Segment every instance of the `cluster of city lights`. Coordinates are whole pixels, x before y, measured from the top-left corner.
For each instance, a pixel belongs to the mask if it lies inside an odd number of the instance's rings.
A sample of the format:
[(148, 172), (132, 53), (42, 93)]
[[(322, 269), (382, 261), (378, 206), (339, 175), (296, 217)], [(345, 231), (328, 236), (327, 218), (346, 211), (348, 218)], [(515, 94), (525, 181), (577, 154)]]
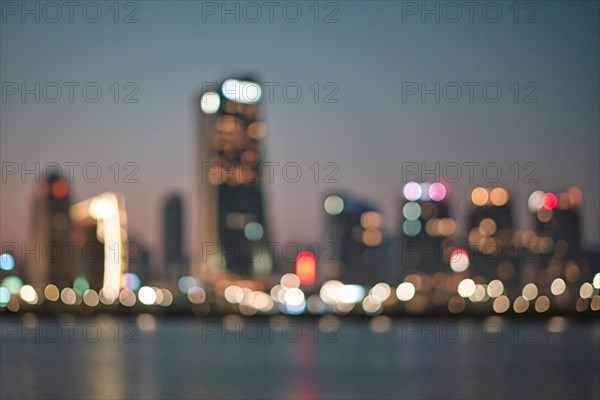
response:
[[(525, 313), (531, 308), (540, 313), (562, 309), (569, 304), (569, 291), (574, 289), (561, 278), (555, 278), (548, 287), (541, 287), (533, 283), (527, 283), (512, 301), (503, 282), (497, 278), (485, 284), (480, 278), (468, 278), (460, 279), (460, 275), (448, 275), (440, 272), (433, 276), (414, 274), (408, 275), (394, 290), (389, 284), (381, 282), (369, 287), (332, 280), (324, 282), (317, 294), (310, 294), (301, 288), (301, 279), (295, 274), (289, 273), (282, 276), (279, 283), (272, 287), (269, 293), (234, 284), (226, 286), (219, 298), (245, 315), (260, 313), (272, 314), (281, 313), (293, 315), (308, 313), (317, 315), (334, 313), (344, 315), (354, 312), (375, 316), (383, 313), (385, 308), (392, 312), (397, 311), (400, 304), (404, 304), (403, 310), (414, 313), (425, 311), (430, 300), (437, 306), (447, 305), (448, 312), (459, 313), (465, 310), (467, 303), (489, 303), (493, 311), (498, 314), (507, 313), (511, 308), (517, 314)], [(0, 306), (16, 313), (20, 308), (20, 301), (31, 306), (40, 305), (46, 302), (59, 302), (67, 306), (85, 305), (92, 308), (102, 304), (108, 306), (120, 304), (125, 307), (132, 307), (139, 303), (144, 306), (156, 305), (169, 308), (173, 303), (173, 295), (168, 289), (144, 286), (136, 290), (124, 288), (117, 295), (104, 288), (97, 292), (86, 287), (87, 282), (82, 281), (61, 290), (53, 284), (47, 285), (42, 293), (30, 285), (23, 285), (19, 278), (12, 276), (4, 279), (0, 288)], [(600, 273), (596, 273), (592, 282), (584, 282), (576, 288), (577, 298), (575, 309), (579, 312), (600, 310)], [(208, 295), (195, 278), (187, 276), (180, 279), (179, 288), (193, 306), (208, 302)], [(466, 253), (459, 252), (463, 258)]]
[(444, 184), (439, 182), (431, 183), (425, 183), (409, 182), (404, 186), (403, 193), (405, 198), (409, 201), (427, 201), (432, 200), (438, 202), (443, 201), (447, 195), (447, 190)]
[(471, 193), (471, 199), (474, 205), (479, 207), (492, 205), (498, 207), (503, 206), (508, 203), (509, 199), (509, 195), (507, 190), (501, 187), (491, 188), (476, 187)]
[(366, 211), (361, 215), (360, 220), (360, 230), (359, 228), (361, 242), (370, 247), (374, 247), (380, 245), (383, 239), (383, 235), (380, 229), (383, 220), (381, 214), (375, 211)]
[(5, 307), (10, 311), (17, 312), (20, 308), (19, 301), (30, 306), (40, 306), (46, 302), (53, 303), (61, 303), (67, 306), (78, 306), (83, 304), (88, 307), (96, 307), (101, 304), (108, 306), (119, 304), (126, 307), (133, 307), (138, 302), (144, 305), (156, 305), (167, 307), (173, 303), (173, 294), (167, 289), (147, 286), (139, 287), (139, 278), (133, 274), (125, 274), (123, 278), (125, 282), (124, 287), (117, 292), (105, 287), (97, 291), (89, 287), (88, 281), (82, 277), (76, 277), (72, 287), (66, 287), (61, 290), (55, 284), (47, 284), (43, 290), (39, 290), (28, 284), (23, 284), (22, 280), (15, 276), (8, 276), (3, 279), (0, 289), (0, 307)]
[[(262, 97), (262, 89), (260, 85), (251, 81), (245, 81), (234, 79), (228, 79), (221, 85), (221, 93), (224, 98), (233, 102), (243, 104), (254, 104), (259, 102)], [(221, 105), (221, 97), (218, 92), (214, 91), (204, 92), (201, 98), (200, 103), (201, 110), (207, 114), (213, 114), (217, 112)]]
[[(426, 214), (436, 215), (435, 205), (428, 203), (420, 204), (419, 201), (424, 202), (440, 202), (447, 198), (447, 188), (442, 182), (426, 183), (408, 182), (403, 189), (404, 196), (407, 201), (402, 208), (402, 213), (404, 217), (404, 221), (402, 225), (402, 229), (405, 235), (412, 237), (419, 235), (422, 230), (422, 224), (420, 220)], [(450, 218), (431, 218), (426, 224), (425, 228), (428, 234), (432, 236), (451, 236), (455, 231), (455, 222)]]
[(534, 191), (529, 197), (528, 202), (528, 207), (531, 213), (535, 213), (539, 221), (544, 223), (549, 221), (552, 219), (554, 210), (567, 210), (581, 206), (582, 198), (581, 190), (575, 187), (571, 187), (565, 192), (556, 194), (551, 192), (546, 192), (539, 190)]
[[(379, 212), (372, 210), (368, 211), (364, 211), (360, 216), (359, 224), (352, 229), (352, 234), (355, 241), (360, 242), (369, 247), (375, 247), (380, 245), (383, 240), (383, 235), (381, 228), (383, 221), (383, 217)], [(324, 208), (327, 214), (334, 216), (340, 215), (345, 210), (345, 204), (343, 198), (337, 195), (329, 195), (324, 202)]]

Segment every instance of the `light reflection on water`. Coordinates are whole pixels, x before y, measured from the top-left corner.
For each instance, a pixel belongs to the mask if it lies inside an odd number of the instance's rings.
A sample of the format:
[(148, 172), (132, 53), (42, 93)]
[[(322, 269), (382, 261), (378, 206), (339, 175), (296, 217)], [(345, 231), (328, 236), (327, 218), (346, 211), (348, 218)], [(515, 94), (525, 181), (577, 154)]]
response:
[(1, 317), (0, 397), (5, 398), (278, 398), (451, 398), (480, 397), (597, 398), (600, 393), (599, 373), (600, 327), (596, 321), (573, 321), (558, 317), (549, 319), (515, 320), (493, 317), (483, 320), (453, 319), (390, 319), (382, 316), (369, 320), (341, 319), (329, 316), (320, 320), (277, 317), (270, 319), (251, 319), (231, 315), (223, 319), (159, 318), (146, 314), (135, 317), (98, 316), (93, 318), (78, 318), (67, 315), (51, 318), (27, 314), (21, 317)]

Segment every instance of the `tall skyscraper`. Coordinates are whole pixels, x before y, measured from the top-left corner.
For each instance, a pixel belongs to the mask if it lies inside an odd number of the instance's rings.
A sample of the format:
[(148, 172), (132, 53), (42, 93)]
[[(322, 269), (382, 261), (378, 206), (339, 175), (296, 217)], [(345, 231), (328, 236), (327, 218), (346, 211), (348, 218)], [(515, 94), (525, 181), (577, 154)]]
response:
[(583, 200), (582, 191), (575, 187), (571, 187), (561, 193), (555, 192), (533, 191), (528, 200), (528, 207), (534, 218), (534, 231), (529, 231), (524, 240), (535, 255), (535, 268), (531, 268), (530, 279), (545, 280), (563, 278), (570, 282), (577, 282), (583, 280), (591, 279), (592, 269), (590, 262), (584, 255), (581, 247), (580, 224), (580, 212)]
[(468, 231), (468, 239), (469, 253), (472, 257), (470, 271), (472, 276), (481, 276), (488, 281), (498, 278), (502, 279), (505, 283), (516, 283), (519, 277), (519, 272), (523, 273), (528, 268), (525, 264), (527, 258), (525, 253), (516, 249), (513, 240), (514, 235), (513, 224), (512, 206), (509, 193), (507, 189), (500, 187), (488, 188), (478, 187), (473, 189), (468, 207), (469, 220)]
[(428, 274), (438, 272), (450, 272), (446, 250), (455, 245), (454, 236), (456, 229), (456, 223), (450, 215), (448, 203), (449, 195), (447, 186), (441, 182), (426, 183), (408, 182), (403, 189), (401, 207), (401, 233), (399, 237), (400, 266), (403, 270), (405, 275), (412, 273), (423, 273)]
[(69, 245), (71, 238), (71, 225), (68, 214), (70, 203), (69, 189), (66, 181), (56, 173), (52, 172), (47, 174), (44, 180), (38, 184), (35, 190), (35, 197), (33, 202), (32, 235), (33, 242), (30, 249), (35, 249), (35, 255), (27, 256), (26, 281), (41, 289), (51, 282), (60, 288), (73, 285), (74, 276), (72, 255), (69, 250)]
[(102, 289), (104, 297), (113, 301), (119, 295), (119, 291), (122, 286), (122, 276), (128, 269), (129, 249), (127, 227), (127, 216), (123, 197), (111, 192), (106, 192), (75, 204), (69, 208), (69, 214), (74, 224), (78, 247), (76, 253), (81, 255), (77, 272), (87, 278), (91, 287), (95, 289)]
[(164, 206), (163, 223), (164, 267), (166, 270), (166, 278), (174, 282), (182, 276), (188, 274), (189, 268), (184, 251), (184, 234), (183, 199), (177, 194), (172, 194), (167, 199)]
[(199, 241), (196, 246), (197, 258), (194, 263), (193, 274), (201, 278), (225, 271), (244, 276), (256, 276), (270, 273), (272, 268), (272, 255), (265, 243), (269, 237), (263, 201), (262, 170), (263, 150), (262, 141), (266, 134), (266, 126), (261, 120), (261, 86), (252, 79), (226, 79), (220, 84), (207, 88), (200, 97), (198, 105), (199, 130), (198, 135), (198, 161), (199, 213), (198, 227)]
[(385, 267), (382, 226), (383, 221), (382, 216), (373, 204), (353, 196), (338, 194), (332, 194), (325, 199), (324, 208), (327, 215), (325, 230), (326, 234), (325, 242), (319, 252), (317, 276), (320, 281), (331, 279), (338, 279), (347, 283), (374, 284), (385, 278)]

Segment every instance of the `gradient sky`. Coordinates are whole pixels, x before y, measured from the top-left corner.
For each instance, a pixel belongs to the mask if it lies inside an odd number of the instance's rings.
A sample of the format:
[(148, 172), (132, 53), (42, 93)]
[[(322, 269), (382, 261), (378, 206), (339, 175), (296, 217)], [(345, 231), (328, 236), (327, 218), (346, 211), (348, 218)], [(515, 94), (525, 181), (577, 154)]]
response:
[[(305, 13), (299, 23), (287, 23), (276, 10), (275, 22), (223, 22), (215, 15), (203, 22), (201, 2), (138, 1), (137, 24), (113, 23), (108, 3), (100, 2), (105, 13), (98, 24), (86, 23), (76, 11), (75, 22), (23, 22), (11, 15), (1, 25), (1, 82), (99, 82), (104, 96), (97, 104), (86, 103), (76, 89), (74, 104), (64, 98), (57, 103), (21, 103), (16, 95), (1, 104), (1, 162), (98, 162), (104, 169), (99, 183), (87, 183), (76, 173), (72, 191), (75, 202), (109, 189), (126, 195), (130, 232), (160, 255), (162, 207), (168, 192), (179, 191), (186, 196), (190, 237), (194, 215), (195, 139), (194, 99), (205, 82), (218, 81), (237, 74), (251, 72), (267, 82), (297, 82), (303, 89), (303, 97), (296, 103), (286, 102), (279, 91), (272, 102), (264, 105), (268, 128), (266, 160), (283, 163), (298, 162), (305, 172), (299, 184), (280, 180), (265, 186), (275, 240), (311, 242), (322, 239), (323, 216), (322, 199), (327, 193), (342, 189), (374, 201), (386, 215), (386, 231), (395, 232), (399, 215), (393, 202), (403, 181), (402, 163), (493, 162), (502, 165), (503, 183), (512, 190), (518, 228), (528, 227), (531, 220), (525, 202), (532, 190), (559, 190), (576, 184), (584, 191), (584, 241), (588, 246), (599, 247), (599, 166), (600, 139), (599, 112), (599, 2), (539, 1), (538, 23), (514, 23), (510, 2), (498, 2), (504, 11), (499, 23), (487, 23), (476, 10), (473, 24), (464, 17), (457, 23), (421, 21), (419, 16), (411, 16), (403, 23), (402, 2), (338, 2), (337, 24), (314, 23), (307, 3), (299, 3)], [(454, 82), (496, 82), (505, 90), (499, 103), (486, 103), (477, 90), (474, 103), (402, 101), (402, 82)], [(23, 183), (10, 176), (1, 191), (1, 242), (28, 240), (33, 178)], [(139, 87), (138, 104), (113, 103), (108, 87), (114, 82), (135, 82)], [(508, 88), (515, 82), (535, 82), (539, 87), (538, 104), (515, 103)], [(337, 104), (314, 103), (309, 87), (315, 82), (335, 82), (339, 88)], [(131, 161), (139, 165), (138, 183), (114, 183), (109, 165)], [(339, 183), (314, 183), (309, 166), (315, 163), (337, 162)], [(531, 162), (539, 166), (538, 183), (514, 183), (509, 166)], [(456, 217), (462, 218), (461, 203), (468, 190), (481, 182), (481, 169), (476, 169), (476, 183), (464, 178), (453, 187)]]

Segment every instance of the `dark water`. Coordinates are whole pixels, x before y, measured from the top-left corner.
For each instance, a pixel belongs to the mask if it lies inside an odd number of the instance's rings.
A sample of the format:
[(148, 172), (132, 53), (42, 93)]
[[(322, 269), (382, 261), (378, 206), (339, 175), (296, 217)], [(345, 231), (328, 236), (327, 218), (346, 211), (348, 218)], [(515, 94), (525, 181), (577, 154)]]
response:
[(0, 393), (2, 399), (23, 398), (138, 398), (433, 398), (598, 398), (600, 394), (600, 327), (597, 321), (575, 321), (562, 318), (532, 320), (491, 318), (486, 320), (448, 319), (388, 319), (362, 320), (327, 318), (323, 319), (242, 319), (235, 316), (212, 320), (191, 318), (119, 317), (104, 315), (86, 319), (66, 315), (56, 318), (42, 318), (31, 315), (10, 318), (5, 315), (1, 318)]

